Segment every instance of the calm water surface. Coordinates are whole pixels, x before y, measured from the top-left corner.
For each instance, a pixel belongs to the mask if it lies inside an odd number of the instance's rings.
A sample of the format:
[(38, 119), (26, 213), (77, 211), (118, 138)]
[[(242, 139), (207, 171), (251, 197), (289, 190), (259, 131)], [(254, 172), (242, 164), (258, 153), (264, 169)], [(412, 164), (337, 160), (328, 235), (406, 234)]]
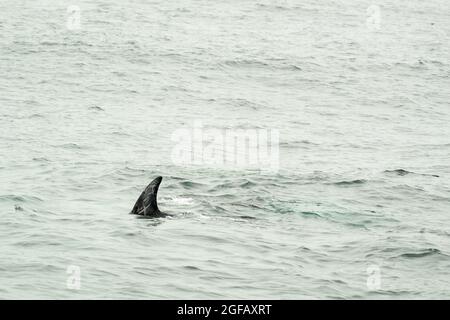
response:
[[(448, 298), (450, 293), (450, 67), (449, 63), (450, 3), (444, 0), (420, 1), (377, 1), (378, 8), (370, 1), (224, 1), (105, 1), (0, 1), (0, 298), (111, 299), (197, 298), (346, 299)], [(178, 166), (172, 159), (172, 134), (181, 127), (191, 127), (196, 120), (211, 128), (280, 130), (279, 171), (263, 172), (243, 167)], [(164, 176), (159, 195), (159, 206), (174, 217), (156, 220), (140, 219), (127, 214), (143, 188), (157, 175)], [(80, 290), (71, 289), (68, 270), (73, 265), (81, 271)], [(67, 8), (74, 4), (80, 9), (80, 29), (70, 27), (73, 15)]]

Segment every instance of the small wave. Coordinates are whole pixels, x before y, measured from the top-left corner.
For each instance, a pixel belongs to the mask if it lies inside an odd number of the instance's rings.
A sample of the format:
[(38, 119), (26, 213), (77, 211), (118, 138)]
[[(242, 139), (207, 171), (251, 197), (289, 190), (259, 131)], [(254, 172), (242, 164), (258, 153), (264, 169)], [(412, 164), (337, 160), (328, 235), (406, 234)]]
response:
[[(129, 179), (127, 178), (142, 176), (146, 173), (150, 173), (149, 172), (143, 169), (135, 168), (129, 166), (125, 166), (125, 167), (110, 171), (104, 173), (98, 178), (112, 177), (116, 178), (119, 177), (123, 179), (124, 178)], [(149, 178), (150, 177), (154, 175), (149, 174)]]
[(319, 144), (310, 141), (308, 140), (303, 140), (299, 141), (294, 141), (286, 142), (282, 142), (279, 144), (281, 148), (299, 148), (303, 147), (304, 148), (308, 146), (316, 146)]
[(31, 247), (51, 246), (62, 246), (65, 244), (62, 242), (58, 242), (50, 240), (42, 240), (36, 241), (36, 239), (32, 239), (34, 240), (25, 240), (19, 241), (13, 244), (16, 246), (24, 248)]
[(333, 184), (341, 186), (352, 185), (356, 185), (363, 184), (367, 182), (367, 180), (363, 179), (355, 179), (357, 180), (345, 181), (341, 181), (334, 183)]
[(35, 196), (29, 196), (11, 195), (0, 195), (0, 202), (5, 201), (17, 202), (22, 203), (36, 201), (40, 201), (38, 202), (44, 201), (40, 198)]
[(207, 243), (222, 243), (220, 244), (228, 243), (231, 241), (228, 239), (217, 236), (210, 235), (194, 234), (190, 234), (192, 235), (187, 235), (188, 238), (191, 238), (196, 240), (203, 241)]
[(294, 71), (301, 71), (302, 69), (302, 68), (296, 65), (291, 65), (287, 68)]
[(79, 145), (75, 143), (67, 143), (59, 145), (57, 147), (68, 149), (81, 149), (83, 148)]
[(436, 254), (441, 255), (443, 254), (441, 251), (435, 248), (430, 248), (417, 252), (405, 253), (400, 255), (400, 257), (411, 258), (419, 258), (431, 255), (436, 255)]
[(89, 106), (89, 110), (100, 111), (105, 111), (104, 109), (98, 106), (91, 106), (90, 108)]
[(121, 131), (114, 131), (110, 133), (113, 135), (127, 137), (131, 137), (132, 135), (128, 133)]
[(251, 216), (246, 215), (242, 215), (237, 218), (248, 220), (256, 220), (256, 218)]
[(223, 199), (236, 199), (237, 197), (237, 195), (236, 194), (228, 193), (225, 193), (217, 195), (218, 198)]
[(270, 66), (266, 63), (260, 61), (254, 60), (228, 60), (230, 61), (225, 61), (225, 65), (233, 67), (246, 68), (244, 67), (251, 68), (266, 68)]
[(258, 185), (254, 182), (250, 180), (246, 179), (240, 179), (240, 181), (232, 181), (219, 184), (210, 189), (210, 191), (220, 191), (227, 188), (250, 188)]
[(189, 265), (185, 266), (182, 267), (185, 269), (199, 271), (201, 271), (201, 269), (197, 267)]
[(45, 46), (56, 46), (61, 45), (61, 43), (49, 41), (44, 41), (40, 42), (40, 45)]
[(402, 169), (397, 169), (393, 170), (386, 170), (383, 172), (388, 173), (396, 174), (400, 176), (404, 176), (410, 174), (426, 176), (435, 177), (439, 177), (439, 175), (433, 174), (427, 174), (417, 173), (410, 171)]
[(321, 215), (315, 212), (307, 211), (302, 211), (301, 214), (306, 216), (317, 217), (321, 217)]
[(397, 169), (393, 170), (386, 170), (383, 172), (388, 173), (394, 173), (398, 175), (402, 176), (412, 173), (412, 172), (402, 169)]
[(194, 201), (193, 198), (181, 197), (177, 197), (173, 198), (168, 198), (167, 200), (168, 202), (172, 202), (177, 205), (193, 205)]
[[(236, 206), (247, 208), (257, 209), (262, 210), (266, 210), (263, 207), (256, 205), (252, 203), (231, 203), (231, 205)], [(236, 198), (234, 195), (233, 198)]]
[(39, 118), (43, 118), (45, 117), (41, 114), (35, 113), (31, 115), (27, 118), (32, 119)]
[(182, 186), (188, 189), (191, 189), (201, 187), (203, 186), (203, 184), (190, 181), (181, 181), (183, 182), (178, 183)]
[(240, 187), (243, 188), (249, 188), (257, 185), (257, 184), (251, 181), (245, 181), (244, 183), (240, 184)]

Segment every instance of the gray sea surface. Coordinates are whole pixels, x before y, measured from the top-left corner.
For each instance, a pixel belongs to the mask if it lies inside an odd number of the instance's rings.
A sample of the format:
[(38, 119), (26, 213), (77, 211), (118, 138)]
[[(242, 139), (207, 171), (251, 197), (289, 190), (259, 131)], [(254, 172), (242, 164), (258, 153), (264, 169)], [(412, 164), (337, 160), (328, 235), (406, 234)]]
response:
[[(450, 2), (445, 0), (376, 1), (212, 0), (153, 1), (137, 0), (107, 1), (0, 0), (0, 298), (9, 299), (365, 299), (450, 298)], [(174, 161), (173, 133), (182, 128), (191, 128), (200, 121), (206, 128), (279, 130), (279, 168), (268, 172), (237, 166), (180, 165)], [(164, 176), (158, 198), (160, 209), (173, 215), (163, 219), (141, 219), (128, 214), (144, 187), (156, 176)]]

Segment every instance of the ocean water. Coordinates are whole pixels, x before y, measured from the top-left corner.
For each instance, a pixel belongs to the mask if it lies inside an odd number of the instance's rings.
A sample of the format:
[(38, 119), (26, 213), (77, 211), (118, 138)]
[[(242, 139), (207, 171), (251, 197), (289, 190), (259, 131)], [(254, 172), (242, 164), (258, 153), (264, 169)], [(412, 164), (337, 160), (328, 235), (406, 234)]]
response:
[[(450, 3), (444, 0), (418, 1), (321, 1), (267, 0), (99, 1), (1, 0), (0, 11), (0, 298), (9, 299), (227, 299), (256, 298), (285, 299), (391, 299), (448, 298), (450, 294), (450, 67), (449, 63)], [(279, 133), (276, 171), (244, 166), (177, 163), (173, 135), (181, 128), (193, 128), (195, 123), (220, 130), (259, 129)], [(140, 193), (153, 178), (164, 176), (158, 197), (160, 209), (173, 215), (163, 219), (141, 219), (128, 214)]]

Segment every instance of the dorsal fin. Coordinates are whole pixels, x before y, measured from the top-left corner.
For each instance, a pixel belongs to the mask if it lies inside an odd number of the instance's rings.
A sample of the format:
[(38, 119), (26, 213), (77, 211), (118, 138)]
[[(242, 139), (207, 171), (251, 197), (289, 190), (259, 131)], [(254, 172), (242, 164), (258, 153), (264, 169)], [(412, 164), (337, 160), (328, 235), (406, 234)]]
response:
[(143, 215), (148, 216), (160, 214), (159, 209), (157, 205), (157, 195), (160, 184), (162, 180), (162, 177), (157, 177), (150, 183), (142, 193), (136, 202), (136, 203), (131, 212), (133, 214)]

